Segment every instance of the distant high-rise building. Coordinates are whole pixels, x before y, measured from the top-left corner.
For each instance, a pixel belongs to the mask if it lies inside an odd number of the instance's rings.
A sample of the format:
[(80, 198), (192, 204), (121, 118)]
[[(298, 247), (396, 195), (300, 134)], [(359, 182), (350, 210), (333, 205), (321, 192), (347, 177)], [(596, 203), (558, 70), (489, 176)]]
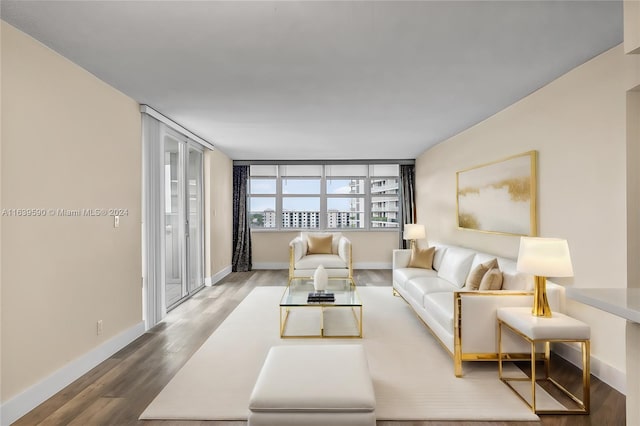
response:
[(371, 180), (371, 227), (375, 228), (388, 227), (398, 228), (399, 199), (398, 194), (399, 187), (397, 178), (382, 178)]
[(283, 211), (282, 216), (282, 228), (319, 228), (319, 217), (320, 213), (316, 211)]
[(329, 210), (327, 213), (327, 227), (335, 229), (336, 228), (347, 228), (351, 227), (351, 213), (342, 211), (334, 210)]
[(276, 226), (276, 212), (272, 209), (268, 209), (264, 211), (263, 218), (263, 227), (266, 228), (275, 228)]

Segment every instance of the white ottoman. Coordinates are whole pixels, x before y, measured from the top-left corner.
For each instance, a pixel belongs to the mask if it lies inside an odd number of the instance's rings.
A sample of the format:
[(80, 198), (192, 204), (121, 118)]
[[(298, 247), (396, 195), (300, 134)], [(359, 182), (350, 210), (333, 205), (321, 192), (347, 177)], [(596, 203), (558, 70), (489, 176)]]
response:
[(364, 350), (361, 345), (297, 345), (293, 346), (277, 346), (270, 349), (250, 397), (248, 426), (323, 426), (330, 425), (359, 426), (375, 426), (375, 397)]

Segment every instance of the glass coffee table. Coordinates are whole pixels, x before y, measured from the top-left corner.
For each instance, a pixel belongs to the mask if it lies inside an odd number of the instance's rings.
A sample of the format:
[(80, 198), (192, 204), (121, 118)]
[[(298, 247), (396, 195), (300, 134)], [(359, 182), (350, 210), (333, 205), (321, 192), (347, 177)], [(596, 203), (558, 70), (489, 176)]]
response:
[(315, 292), (312, 278), (294, 278), (289, 282), (280, 301), (280, 338), (362, 338), (362, 302), (356, 290), (356, 286), (351, 278), (330, 278), (325, 293), (333, 293), (335, 301), (309, 301), (308, 295)]

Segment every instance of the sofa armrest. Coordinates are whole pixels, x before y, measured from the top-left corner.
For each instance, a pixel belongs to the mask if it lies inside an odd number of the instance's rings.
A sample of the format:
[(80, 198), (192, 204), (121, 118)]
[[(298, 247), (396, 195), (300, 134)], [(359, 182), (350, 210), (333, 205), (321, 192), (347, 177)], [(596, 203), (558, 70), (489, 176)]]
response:
[(350, 240), (343, 236), (339, 238), (338, 247), (338, 254), (341, 259), (348, 265), (350, 264), (351, 260), (352, 250), (352, 246)]
[[(462, 376), (462, 360), (469, 356), (473, 359), (474, 354), (484, 354), (481, 356), (490, 356), (498, 351), (497, 309), (504, 307), (533, 307), (533, 292), (523, 291), (497, 290), (499, 291), (458, 291), (453, 293), (454, 313), (454, 365), (456, 376)], [(529, 349), (522, 339), (509, 332), (503, 334), (503, 347), (505, 353), (527, 353)], [(563, 310), (564, 288), (554, 283), (548, 283), (547, 294), (552, 311), (557, 312)]]
[[(533, 294), (529, 292), (503, 291), (458, 291), (453, 293), (454, 313), (454, 346), (453, 350), (454, 356), (454, 368), (456, 376), (462, 377), (462, 359), (470, 354), (482, 354), (494, 359), (498, 351), (497, 346), (497, 309), (501, 307), (527, 307), (533, 305)], [(508, 336), (503, 341), (505, 352), (526, 352), (526, 348), (522, 348), (522, 340), (517, 339), (513, 336)]]
[(407, 268), (409, 264), (411, 257), (411, 249), (393, 249), (392, 269)]
[(304, 256), (305, 252), (305, 245), (301, 237), (297, 237), (290, 241), (289, 245), (291, 252), (290, 261), (294, 263), (300, 260)]

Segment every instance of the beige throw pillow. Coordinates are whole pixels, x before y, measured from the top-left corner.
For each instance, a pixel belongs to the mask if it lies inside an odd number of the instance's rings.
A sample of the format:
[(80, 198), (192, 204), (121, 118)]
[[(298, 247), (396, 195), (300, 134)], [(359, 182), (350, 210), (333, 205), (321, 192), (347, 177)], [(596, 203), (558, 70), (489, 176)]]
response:
[(478, 265), (470, 272), (465, 284), (465, 288), (468, 290), (478, 290), (480, 286), (482, 279), (488, 271), (494, 268), (498, 268), (498, 263), (496, 258)]
[(486, 273), (482, 279), (478, 290), (499, 290), (502, 288), (503, 276), (501, 271), (497, 268), (493, 268)]
[(332, 241), (333, 237), (332, 235), (320, 236), (312, 235), (308, 235), (307, 239), (308, 249), (307, 254), (332, 254)]
[(410, 261), (408, 266), (414, 268), (432, 269), (433, 262), (433, 258), (435, 253), (435, 247), (431, 247), (426, 249), (420, 249), (416, 247), (412, 250)]

